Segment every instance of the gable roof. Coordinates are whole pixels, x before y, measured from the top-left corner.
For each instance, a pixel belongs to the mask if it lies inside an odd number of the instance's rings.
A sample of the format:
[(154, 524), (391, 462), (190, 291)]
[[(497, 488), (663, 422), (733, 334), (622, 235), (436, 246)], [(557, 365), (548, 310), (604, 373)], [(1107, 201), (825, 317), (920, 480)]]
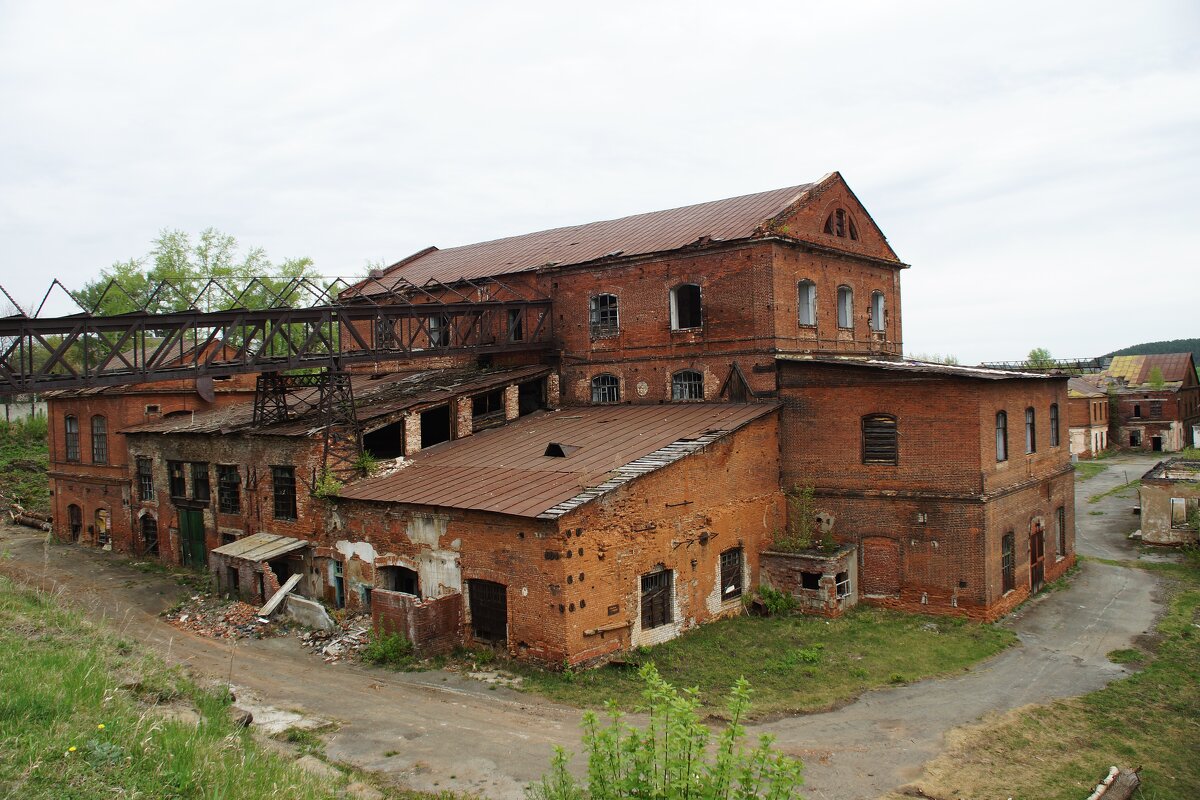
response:
[(1144, 385), (1151, 380), (1151, 375), (1156, 368), (1161, 372), (1162, 380), (1166, 383), (1187, 383), (1190, 377), (1195, 375), (1195, 366), (1191, 353), (1174, 353), (1170, 354), (1155, 354), (1114, 356), (1110, 365), (1103, 374), (1109, 378), (1125, 381), (1130, 386)]
[[(438, 445), (414, 455), (411, 463), (390, 475), (355, 482), (338, 491), (341, 498), (478, 510), (552, 520), (642, 475), (664, 467), (778, 408), (777, 404), (720, 404), (676, 403), (659, 405), (592, 406), (535, 413), (509, 424)], [(545, 454), (550, 444), (559, 444), (565, 458)]]

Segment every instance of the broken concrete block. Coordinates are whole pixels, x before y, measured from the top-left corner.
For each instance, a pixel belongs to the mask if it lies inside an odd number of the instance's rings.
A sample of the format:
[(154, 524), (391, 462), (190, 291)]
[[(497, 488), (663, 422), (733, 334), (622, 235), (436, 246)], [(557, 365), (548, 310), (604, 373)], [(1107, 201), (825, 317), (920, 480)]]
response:
[(326, 630), (331, 630), (336, 627), (334, 622), (325, 609), (320, 603), (290, 594), (286, 601), (286, 612), (289, 617), (306, 626)]

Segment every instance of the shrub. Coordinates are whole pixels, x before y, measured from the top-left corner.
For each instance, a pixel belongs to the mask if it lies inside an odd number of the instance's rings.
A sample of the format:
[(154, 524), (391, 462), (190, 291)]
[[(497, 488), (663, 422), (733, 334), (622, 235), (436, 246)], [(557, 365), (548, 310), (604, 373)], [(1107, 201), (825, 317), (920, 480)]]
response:
[(375, 665), (392, 667), (397, 669), (405, 667), (413, 661), (414, 653), (413, 644), (402, 634), (397, 632), (381, 634), (377, 631), (372, 633), (371, 637), (361, 654), (364, 661)]
[(763, 585), (758, 587), (757, 593), (769, 615), (774, 615), (788, 613), (796, 608), (796, 599), (791, 595), (767, 586)]

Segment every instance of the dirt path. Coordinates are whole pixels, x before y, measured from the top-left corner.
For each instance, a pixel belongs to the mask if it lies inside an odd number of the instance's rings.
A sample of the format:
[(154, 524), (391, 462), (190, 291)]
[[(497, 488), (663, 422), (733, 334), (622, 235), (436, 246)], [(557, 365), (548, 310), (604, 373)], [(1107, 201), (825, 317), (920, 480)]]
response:
[[(163, 623), (157, 614), (187, 592), (170, 576), (141, 572), (107, 553), (51, 544), (23, 529), (0, 528), (0, 571), (56, 591), (179, 663), (246, 688), (272, 705), (337, 721), (342, 727), (326, 737), (328, 757), (394, 776), (416, 789), (476, 792), (488, 798), (521, 798), (523, 785), (545, 771), (553, 744), (578, 748), (579, 711), (446, 672), (399, 674), (343, 664), (327, 665), (292, 638), (241, 641), (235, 647), (185, 633)], [(1008, 621), (1023, 644), (962, 675), (869, 693), (853, 704), (831, 713), (787, 718), (749, 729), (752, 736), (767, 732), (777, 735), (781, 746), (806, 761), (806, 796), (812, 800), (873, 798), (916, 777), (923, 763), (939, 752), (945, 732), (988, 712), (1090, 691), (1125, 673), (1103, 657), (1151, 628), (1157, 611), (1154, 578), (1145, 573), (1090, 562), (1067, 590), (1046, 594)], [(1128, 499), (1108, 497), (1103, 505), (1088, 506), (1086, 497), (1123, 480), (1115, 465), (1079, 488), (1079, 551), (1114, 558), (1136, 557), (1122, 535), (1137, 526)], [(1154, 461), (1144, 459), (1127, 467), (1133, 479)], [(1115, 513), (1087, 515), (1098, 508)]]

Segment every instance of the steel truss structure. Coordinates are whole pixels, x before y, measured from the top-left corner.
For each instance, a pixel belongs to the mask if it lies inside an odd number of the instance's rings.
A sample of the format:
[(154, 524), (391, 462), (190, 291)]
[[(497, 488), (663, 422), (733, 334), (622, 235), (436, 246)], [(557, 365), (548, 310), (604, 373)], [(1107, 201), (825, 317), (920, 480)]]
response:
[(1044, 364), (1031, 366), (1028, 361), (986, 362), (979, 364), (984, 368), (1041, 373), (1062, 372), (1074, 374), (1086, 374), (1102, 372), (1111, 364), (1111, 357), (1099, 357), (1097, 358), (1058, 359), (1047, 360)]

